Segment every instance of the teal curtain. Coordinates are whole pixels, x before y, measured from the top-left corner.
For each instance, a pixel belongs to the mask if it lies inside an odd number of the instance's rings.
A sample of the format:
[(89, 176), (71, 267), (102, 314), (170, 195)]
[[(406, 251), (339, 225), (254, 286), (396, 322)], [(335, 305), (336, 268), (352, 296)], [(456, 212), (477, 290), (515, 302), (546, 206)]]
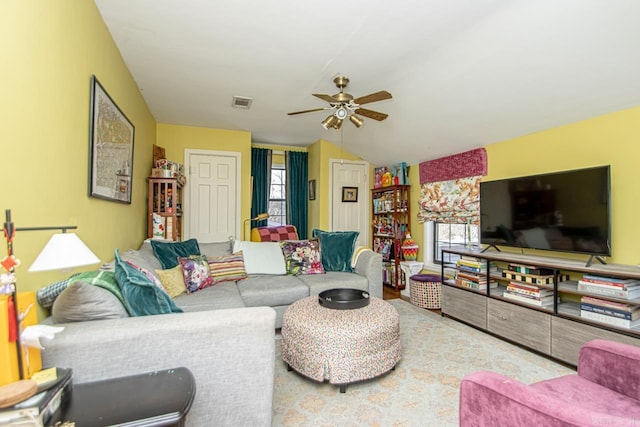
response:
[(287, 222), (296, 227), (300, 239), (307, 239), (308, 217), (307, 187), (308, 177), (308, 153), (304, 152), (288, 151), (285, 156), (286, 173), (287, 211)]
[[(271, 174), (272, 154), (272, 150), (259, 148), (251, 148), (252, 161), (251, 159), (252, 190), (251, 219), (260, 214), (269, 212), (269, 198)], [(266, 219), (261, 221), (251, 221), (251, 228), (268, 225)]]

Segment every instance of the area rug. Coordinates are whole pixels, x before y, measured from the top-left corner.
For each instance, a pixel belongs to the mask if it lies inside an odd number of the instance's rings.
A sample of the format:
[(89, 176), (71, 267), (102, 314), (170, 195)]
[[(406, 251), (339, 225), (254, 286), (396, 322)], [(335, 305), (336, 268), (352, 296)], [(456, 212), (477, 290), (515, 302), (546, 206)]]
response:
[(379, 426), (383, 427), (428, 426), (458, 426), (459, 383), (464, 375), (479, 370), (497, 371), (527, 384), (576, 372), (571, 369), (446, 317), (414, 306), (401, 299), (388, 300), (400, 313), (402, 357), (395, 370), (374, 379), (350, 384), (344, 394), (339, 393), (338, 386), (311, 380), (295, 372), (289, 372), (282, 361), (280, 340), (277, 336), (274, 396), (274, 426)]

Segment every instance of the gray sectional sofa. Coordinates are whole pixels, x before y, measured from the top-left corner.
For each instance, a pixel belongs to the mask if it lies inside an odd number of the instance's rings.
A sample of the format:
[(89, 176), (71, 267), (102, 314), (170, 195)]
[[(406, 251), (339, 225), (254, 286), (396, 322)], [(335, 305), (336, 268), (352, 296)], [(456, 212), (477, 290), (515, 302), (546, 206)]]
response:
[[(382, 298), (381, 256), (371, 251), (360, 251), (353, 273), (337, 272), (304, 276), (253, 274), (239, 282), (223, 282), (187, 295), (179, 295), (173, 300), (185, 313), (86, 321), (58, 324), (66, 329), (44, 345), (43, 366), (72, 367), (76, 383), (184, 366), (191, 370), (196, 378), (196, 397), (187, 420), (188, 426), (236, 426), (240, 425), (271, 426), (275, 354), (275, 330), (281, 326), (283, 313), (290, 304), (302, 298), (333, 288), (346, 287), (366, 290), (373, 296)], [(148, 242), (144, 242), (139, 250), (122, 252), (121, 257), (151, 271), (161, 268)], [(217, 256), (231, 253), (230, 242), (199, 244), (202, 255)]]

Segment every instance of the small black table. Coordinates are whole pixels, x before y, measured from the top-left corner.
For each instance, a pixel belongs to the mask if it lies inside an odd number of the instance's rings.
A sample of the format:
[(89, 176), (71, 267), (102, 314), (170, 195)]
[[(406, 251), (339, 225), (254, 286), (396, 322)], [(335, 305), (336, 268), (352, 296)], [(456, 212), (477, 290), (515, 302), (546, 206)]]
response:
[(47, 425), (53, 425), (57, 422), (74, 421), (76, 427), (93, 427), (117, 425), (142, 427), (153, 426), (183, 426), (188, 412), (194, 399), (196, 389), (194, 377), (188, 369), (182, 367), (173, 369), (73, 385), (69, 402), (61, 407)]

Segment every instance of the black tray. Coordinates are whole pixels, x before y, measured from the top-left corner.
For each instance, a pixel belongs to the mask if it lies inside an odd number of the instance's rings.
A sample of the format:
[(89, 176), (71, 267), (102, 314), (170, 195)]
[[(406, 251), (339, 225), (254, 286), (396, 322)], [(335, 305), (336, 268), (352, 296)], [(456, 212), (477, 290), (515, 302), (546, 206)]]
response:
[(363, 290), (348, 288), (343, 288), (339, 289), (332, 289), (324, 291), (319, 294), (319, 304), (325, 307), (335, 309), (353, 309), (365, 307), (369, 304), (370, 300), (369, 293)]

